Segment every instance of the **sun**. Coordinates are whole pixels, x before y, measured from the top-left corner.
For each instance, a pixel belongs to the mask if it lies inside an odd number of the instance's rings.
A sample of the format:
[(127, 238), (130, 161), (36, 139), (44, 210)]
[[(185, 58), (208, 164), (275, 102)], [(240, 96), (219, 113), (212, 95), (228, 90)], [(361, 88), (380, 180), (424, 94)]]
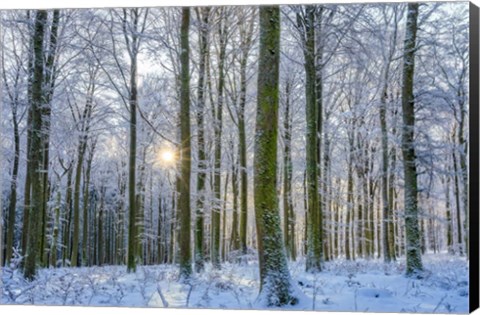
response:
[(163, 148), (158, 152), (157, 157), (157, 162), (159, 166), (171, 166), (175, 164), (176, 160), (176, 156), (175, 151), (169, 148)]
[(175, 156), (173, 152), (169, 150), (165, 150), (161, 152), (160, 156), (162, 161), (163, 161), (167, 163), (171, 163), (175, 160)]

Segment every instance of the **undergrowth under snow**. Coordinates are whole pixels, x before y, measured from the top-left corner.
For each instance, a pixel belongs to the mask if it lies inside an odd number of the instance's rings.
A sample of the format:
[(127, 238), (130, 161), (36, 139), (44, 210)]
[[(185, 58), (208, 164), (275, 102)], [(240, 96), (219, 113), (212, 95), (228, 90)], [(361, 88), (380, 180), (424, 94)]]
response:
[[(35, 281), (28, 282), (23, 279), (20, 271), (7, 268), (2, 269), (2, 288), (1, 304), (67, 305), (151, 307), (252, 309), (264, 308), (257, 301), (259, 286), (258, 264), (252, 261), (244, 264), (223, 264), (221, 270), (213, 270), (210, 265), (206, 265), (206, 271), (200, 274), (195, 274), (188, 285), (178, 282), (178, 268), (170, 265), (146, 266), (139, 266), (136, 273), (128, 274), (125, 266), (116, 266), (45, 269), (40, 270)], [(468, 313), (468, 264), (464, 259), (445, 255), (435, 256), (424, 256), (425, 272), (422, 279), (405, 278), (405, 260), (400, 260), (394, 263), (386, 264), (378, 260), (338, 261), (324, 263), (324, 270), (316, 274), (306, 274), (304, 261), (290, 263), (290, 273), (300, 299), (299, 304), (287, 308), (298, 310), (384, 312), (413, 312)]]

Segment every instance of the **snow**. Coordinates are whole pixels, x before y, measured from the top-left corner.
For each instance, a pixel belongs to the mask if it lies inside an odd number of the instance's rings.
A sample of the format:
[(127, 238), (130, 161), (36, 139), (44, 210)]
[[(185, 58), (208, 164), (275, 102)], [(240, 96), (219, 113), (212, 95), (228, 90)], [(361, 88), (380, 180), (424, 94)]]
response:
[[(207, 263), (205, 272), (194, 275), (189, 283), (178, 282), (178, 267), (170, 265), (139, 266), (136, 273), (127, 274), (125, 266), (117, 266), (41, 269), (36, 280), (28, 282), (23, 279), (19, 270), (2, 269), (2, 293), (0, 304), (68, 305), (191, 308), (260, 309), (258, 302), (259, 280), (257, 261), (250, 261), (240, 264), (224, 263), (221, 270), (215, 270)], [(424, 266), (426, 270), (421, 279), (405, 277), (405, 260), (387, 264), (379, 260), (362, 260), (352, 261), (340, 260), (324, 263), (322, 272), (315, 274), (306, 273), (304, 260), (289, 263), (289, 268), (294, 285), (293, 289), (299, 299), (299, 303), (281, 309), (297, 310), (382, 312), (467, 313), (469, 285), (468, 264), (464, 258), (441, 255), (427, 255), (423, 257)]]

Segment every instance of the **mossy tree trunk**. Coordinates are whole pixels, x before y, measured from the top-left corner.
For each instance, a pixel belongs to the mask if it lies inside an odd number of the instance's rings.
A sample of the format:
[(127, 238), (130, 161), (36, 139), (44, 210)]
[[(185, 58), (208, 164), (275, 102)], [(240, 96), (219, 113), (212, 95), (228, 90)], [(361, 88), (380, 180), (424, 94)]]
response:
[(307, 5), (304, 12), (297, 13), (297, 21), (302, 39), (304, 55), (305, 77), (306, 82), (305, 86), (306, 100), (306, 160), (307, 183), (308, 197), (308, 220), (306, 220), (307, 230), (307, 251), (306, 270), (309, 272), (317, 272), (321, 270), (322, 243), (322, 229), (321, 208), (319, 200), (318, 179), (318, 158), (319, 154), (318, 145), (318, 114), (316, 90), (316, 84), (317, 80), (315, 62), (315, 14), (316, 8), (312, 5)]
[(42, 206), (43, 194), (42, 159), (42, 127), (43, 129), (42, 114), (43, 78), (44, 64), (43, 59), (45, 28), (48, 12), (43, 10), (36, 11), (33, 39), (33, 52), (34, 56), (33, 65), (33, 72), (31, 92), (31, 101), (30, 106), (32, 111), (31, 136), (31, 145), (30, 149), (31, 167), (32, 172), (30, 176), (31, 184), (31, 207), (28, 208), (29, 214), (29, 218), (27, 244), (24, 272), (25, 278), (32, 280), (35, 277), (40, 244), (40, 218)]
[(414, 84), (414, 67), (416, 44), (417, 22), (419, 3), (409, 3), (408, 8), (404, 48), (403, 76), (402, 95), (403, 125), (402, 134), (402, 148), (404, 171), (404, 181), (405, 185), (404, 192), (405, 214), (406, 250), (406, 256), (407, 260), (406, 273), (409, 277), (421, 272), (423, 268), (421, 257), (421, 236), (419, 231), (418, 212), (418, 198), (417, 175), (414, 133), (415, 123), (415, 103), (413, 90)]
[(292, 286), (283, 244), (276, 190), (277, 178), (277, 145), (278, 123), (278, 92), (280, 49), (280, 10), (278, 6), (265, 6), (260, 8), (260, 43), (257, 91), (257, 107), (254, 168), (254, 199), (260, 273), (260, 298), (269, 306), (278, 306), (297, 303), (298, 299), (293, 295)]

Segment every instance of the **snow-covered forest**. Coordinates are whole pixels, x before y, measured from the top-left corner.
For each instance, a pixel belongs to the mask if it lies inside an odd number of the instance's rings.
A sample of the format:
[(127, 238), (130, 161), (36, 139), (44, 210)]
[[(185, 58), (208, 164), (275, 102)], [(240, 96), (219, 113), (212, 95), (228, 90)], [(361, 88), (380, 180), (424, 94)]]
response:
[(469, 4), (465, 2), (345, 4), (94, 9), (16, 10), (1, 12), (1, 200), (2, 212), (0, 304), (35, 304), (234, 308), (267, 308), (352, 311), (461, 312), (468, 311), (469, 209), (468, 139), (469, 69)]

